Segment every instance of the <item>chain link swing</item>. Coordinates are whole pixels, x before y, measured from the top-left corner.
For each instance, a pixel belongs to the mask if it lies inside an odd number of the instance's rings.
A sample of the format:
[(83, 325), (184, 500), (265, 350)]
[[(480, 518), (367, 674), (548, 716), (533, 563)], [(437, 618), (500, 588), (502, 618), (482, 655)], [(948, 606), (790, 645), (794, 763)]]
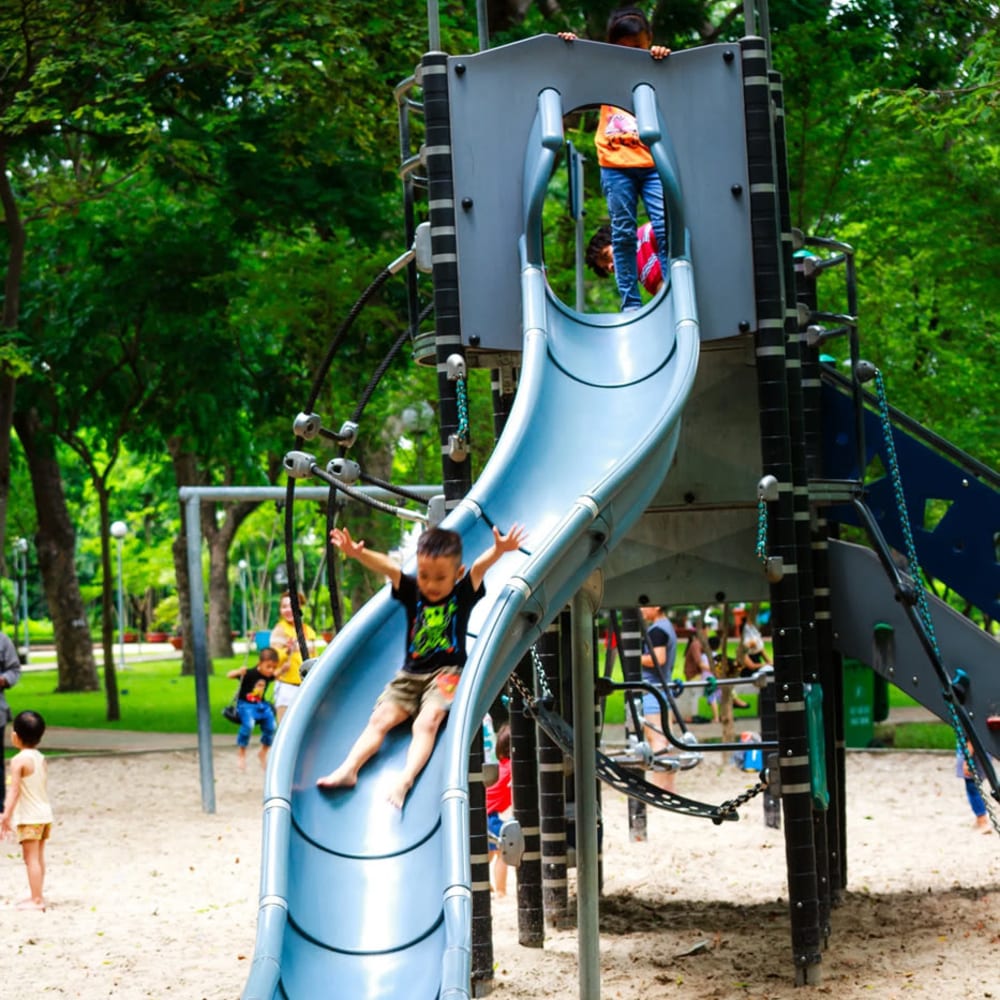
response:
[[(717, 825), (727, 820), (734, 821), (739, 819), (738, 808), (765, 790), (767, 786), (762, 773), (758, 783), (739, 795), (718, 805), (699, 802), (659, 788), (647, 782), (631, 768), (624, 767), (597, 750), (596, 773), (600, 779), (625, 795), (669, 811), (710, 819)], [(554, 697), (548, 684), (543, 665), (535, 647), (530, 650), (540, 697), (535, 696), (516, 673), (511, 675), (510, 682), (522, 699), (525, 711), (546, 733), (565, 755), (572, 757), (574, 752), (574, 736), (572, 728), (557, 714), (548, 707), (554, 704)]]

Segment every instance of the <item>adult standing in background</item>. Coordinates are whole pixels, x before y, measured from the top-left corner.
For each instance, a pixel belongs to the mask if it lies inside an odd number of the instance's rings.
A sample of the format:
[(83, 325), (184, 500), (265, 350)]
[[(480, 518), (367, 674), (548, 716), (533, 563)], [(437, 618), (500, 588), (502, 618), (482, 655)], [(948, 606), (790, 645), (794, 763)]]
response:
[[(677, 652), (677, 637), (674, 627), (661, 606), (642, 606), (640, 612), (646, 624), (646, 638), (641, 655), (642, 678), (646, 683), (663, 690), (670, 684)], [(655, 753), (668, 749), (669, 745), (664, 733), (669, 720), (663, 719), (659, 701), (651, 693), (643, 693), (644, 736), (651, 750)], [(670, 793), (674, 790), (674, 771), (651, 771), (648, 776), (649, 782)]]
[[(280, 619), (271, 632), (269, 644), (278, 654), (278, 668), (276, 672), (275, 693), (274, 701), (277, 721), (279, 725), (285, 712), (296, 696), (302, 681), (301, 669), (303, 658), (294, 623), (293, 597), (287, 590), (280, 598), (279, 611)], [(307, 643), (308, 657), (315, 656), (315, 631), (303, 621), (302, 627)], [(305, 605), (305, 595), (297, 594), (300, 608)]]
[[(5, 727), (11, 720), (12, 716), (6, 697), (6, 691), (18, 683), (21, 675), (21, 662), (14, 643), (6, 633), (0, 631), (0, 761), (4, 760), (4, 739)], [(0, 775), (0, 813), (4, 812), (6, 795), (6, 780)]]

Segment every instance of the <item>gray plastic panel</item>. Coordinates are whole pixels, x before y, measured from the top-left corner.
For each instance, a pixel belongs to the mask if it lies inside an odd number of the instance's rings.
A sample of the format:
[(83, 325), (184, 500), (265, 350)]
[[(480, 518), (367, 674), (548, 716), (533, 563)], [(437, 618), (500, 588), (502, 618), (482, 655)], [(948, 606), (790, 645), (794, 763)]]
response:
[[(829, 545), (831, 609), (836, 647), (841, 653), (879, 669), (885, 677), (946, 722), (951, 722), (941, 685), (875, 553), (858, 545), (831, 540)], [(963, 669), (971, 680), (965, 706), (972, 717), (978, 737), (993, 756), (1000, 757), (1000, 733), (988, 731), (985, 717), (1000, 710), (1000, 643), (941, 601), (929, 594), (931, 614), (942, 659), (952, 677), (957, 669)], [(891, 662), (883, 664), (874, 647), (875, 625), (886, 624), (893, 628)]]
[[(563, 111), (606, 103), (631, 108), (633, 87), (646, 82), (655, 89), (660, 113), (678, 162), (686, 220), (690, 232), (702, 340), (736, 336), (741, 322), (755, 325), (744, 112), (739, 45), (716, 45), (677, 52), (659, 62), (643, 51), (589, 41), (565, 42), (554, 36), (540, 36), (472, 55), (450, 57), (448, 65), (463, 341), (477, 336), (481, 347), (499, 350), (521, 349), (520, 285), (517, 240), (519, 235), (523, 153), (534, 119), (538, 92), (549, 86), (561, 92)], [(581, 151), (591, 159), (587, 169), (598, 170), (592, 147)], [(464, 200), (471, 199), (471, 208), (462, 209)]]

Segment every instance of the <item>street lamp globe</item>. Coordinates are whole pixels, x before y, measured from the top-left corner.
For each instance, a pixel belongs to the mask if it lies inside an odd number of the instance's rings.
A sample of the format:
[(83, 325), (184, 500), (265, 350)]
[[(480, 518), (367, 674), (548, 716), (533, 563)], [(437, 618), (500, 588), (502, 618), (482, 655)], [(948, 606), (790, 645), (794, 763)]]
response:
[(115, 521), (110, 526), (110, 532), (112, 536), (117, 539), (122, 539), (128, 534), (128, 525), (123, 521)]

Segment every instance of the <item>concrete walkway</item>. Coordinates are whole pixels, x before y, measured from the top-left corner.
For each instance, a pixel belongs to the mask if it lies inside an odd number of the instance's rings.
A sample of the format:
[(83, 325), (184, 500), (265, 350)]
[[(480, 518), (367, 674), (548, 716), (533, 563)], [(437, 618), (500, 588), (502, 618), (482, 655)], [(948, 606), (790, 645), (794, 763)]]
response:
[[(115, 729), (80, 729), (52, 726), (47, 729), (44, 740), (44, 749), (49, 752), (108, 754), (141, 753), (172, 751), (193, 751), (198, 749), (198, 739), (195, 733), (179, 734), (139, 732)], [(898, 724), (910, 722), (934, 722), (940, 720), (926, 709), (918, 706), (891, 709), (888, 724)], [(701, 741), (717, 741), (721, 739), (721, 726), (713, 723), (689, 725), (689, 730)], [(231, 733), (212, 735), (213, 749), (231, 750), (235, 744), (236, 726)], [(606, 727), (605, 743), (621, 745), (623, 741), (623, 727)], [(759, 731), (759, 720), (755, 718), (736, 719), (736, 731), (752, 730)]]

